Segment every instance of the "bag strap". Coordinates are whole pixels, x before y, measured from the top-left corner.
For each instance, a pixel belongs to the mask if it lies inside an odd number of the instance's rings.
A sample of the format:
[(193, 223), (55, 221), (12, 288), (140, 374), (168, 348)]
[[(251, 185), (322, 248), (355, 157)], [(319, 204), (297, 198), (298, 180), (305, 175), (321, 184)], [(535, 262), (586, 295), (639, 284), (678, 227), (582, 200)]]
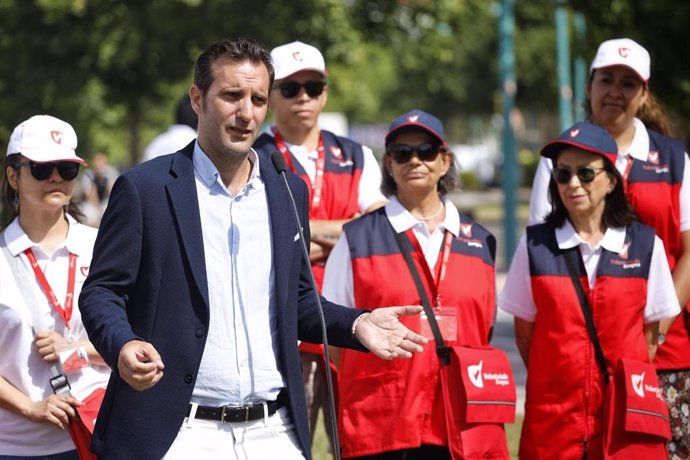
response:
[(575, 249), (564, 252), (564, 256), (570, 277), (575, 288), (584, 318), (585, 318), (588, 334), (594, 347), (595, 355), (596, 360), (604, 377), (605, 384), (609, 384), (610, 375), (595, 325), (594, 323), (592, 311), (578, 276), (577, 264), (580, 260), (577, 256), (579, 249)]
[[(26, 276), (28, 272), (21, 262), (20, 258), (12, 255), (7, 246), (5, 235), (5, 231), (0, 234), (0, 248), (6, 259), (11, 269), (12, 274), (19, 289), (25, 297), (29, 297), (26, 301), (31, 317), (33, 334), (36, 335), (36, 326), (40, 324), (38, 308), (41, 304), (36, 295), (35, 289), (35, 285), (30, 278)], [(71, 389), (69, 383), (58, 362), (50, 363), (50, 383), (56, 395), (71, 395)]]
[(440, 362), (444, 365), (450, 365), (450, 348), (446, 346), (432, 308), (430, 302), (418, 271), (410, 254), (406, 249), (411, 243), (404, 233), (397, 233), (388, 220), (392, 232), (394, 235), (399, 248), (408, 266), (408, 268), (413, 279), (423, 307), (430, 325), (436, 344), (436, 352)]

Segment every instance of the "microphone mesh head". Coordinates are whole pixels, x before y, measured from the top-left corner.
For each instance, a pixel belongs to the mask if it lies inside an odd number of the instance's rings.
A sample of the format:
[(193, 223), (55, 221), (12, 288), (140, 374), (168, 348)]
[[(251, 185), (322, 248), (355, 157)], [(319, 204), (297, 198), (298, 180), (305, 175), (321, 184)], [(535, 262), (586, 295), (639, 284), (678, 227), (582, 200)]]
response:
[(286, 170), (285, 161), (282, 154), (278, 151), (276, 149), (271, 156), (271, 160), (273, 164), (274, 167), (278, 173), (282, 173)]

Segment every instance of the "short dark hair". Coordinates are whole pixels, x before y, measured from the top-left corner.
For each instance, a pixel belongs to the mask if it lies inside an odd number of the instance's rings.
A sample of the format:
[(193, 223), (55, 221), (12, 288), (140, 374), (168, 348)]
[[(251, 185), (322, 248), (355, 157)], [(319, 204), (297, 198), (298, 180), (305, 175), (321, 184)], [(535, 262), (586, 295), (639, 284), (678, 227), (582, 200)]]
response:
[[(602, 218), (602, 222), (606, 228), (625, 227), (637, 219), (637, 217), (629, 203), (626, 197), (623, 185), (623, 180), (621, 174), (611, 162), (605, 159), (604, 162), (604, 169), (610, 178), (617, 180), (614, 189), (605, 198), (605, 205)], [(545, 222), (553, 228), (558, 228), (562, 227), (568, 217), (568, 212), (561, 198), (558, 190), (558, 186), (553, 177), (551, 176), (548, 189), (549, 199), (552, 205), (552, 210), (545, 218)], [(558, 156), (556, 156), (553, 163), (555, 168)]]
[(195, 68), (194, 83), (200, 90), (202, 94), (206, 94), (213, 82), (212, 66), (215, 61), (222, 57), (228, 57), (234, 61), (239, 62), (249, 61), (256, 64), (263, 63), (269, 74), (269, 90), (273, 85), (275, 74), (270, 54), (261, 43), (255, 40), (247, 38), (240, 37), (233, 39), (224, 39), (211, 45), (198, 57)]
[(188, 126), (196, 130), (198, 126), (198, 117), (196, 113), (192, 108), (191, 101), (189, 95), (185, 94), (179, 101), (176, 108), (175, 117), (175, 124)]

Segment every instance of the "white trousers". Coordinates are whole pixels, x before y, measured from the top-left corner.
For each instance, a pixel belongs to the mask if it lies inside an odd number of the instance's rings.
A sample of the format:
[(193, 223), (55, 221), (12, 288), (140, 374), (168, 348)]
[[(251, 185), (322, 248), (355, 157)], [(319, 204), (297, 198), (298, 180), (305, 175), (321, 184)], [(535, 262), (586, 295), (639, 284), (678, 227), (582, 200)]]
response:
[(185, 418), (176, 438), (163, 460), (187, 460), (191, 459), (218, 460), (261, 460), (273, 458), (279, 458), (283, 460), (305, 460), (304, 454), (301, 449), (290, 417), (287, 408), (282, 408), (273, 415), (260, 420), (248, 422), (226, 423), (189, 418)]

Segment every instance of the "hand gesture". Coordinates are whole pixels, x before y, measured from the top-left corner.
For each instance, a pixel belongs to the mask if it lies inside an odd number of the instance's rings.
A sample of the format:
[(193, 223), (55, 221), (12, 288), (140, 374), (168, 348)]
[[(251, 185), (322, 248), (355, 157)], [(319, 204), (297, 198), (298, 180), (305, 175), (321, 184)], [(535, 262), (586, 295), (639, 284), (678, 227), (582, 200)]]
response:
[(399, 321), (399, 316), (418, 314), (424, 309), (420, 306), (402, 306), (396, 307), (377, 308), (370, 313), (365, 313), (356, 325), (355, 334), (360, 343), (382, 359), (390, 360), (397, 357), (410, 358), (413, 352), (420, 352), (424, 349), (421, 347), (429, 341), (422, 336), (411, 331)]
[(76, 416), (76, 411), (74, 407), (81, 405), (81, 402), (71, 396), (64, 396), (52, 395), (44, 400), (35, 402), (30, 405), (26, 415), (32, 422), (43, 423), (49, 423), (62, 430), (66, 428), (70, 420)]
[(36, 335), (34, 339), (38, 352), (43, 360), (49, 363), (58, 361), (58, 352), (66, 348), (70, 345), (65, 338), (60, 334), (54, 331), (47, 330), (45, 331), (39, 331)]
[(164, 365), (160, 356), (152, 344), (143, 341), (133, 340), (125, 344), (120, 351), (118, 359), (118, 368), (120, 377), (132, 387), (138, 391), (142, 391), (153, 387), (163, 376)]

